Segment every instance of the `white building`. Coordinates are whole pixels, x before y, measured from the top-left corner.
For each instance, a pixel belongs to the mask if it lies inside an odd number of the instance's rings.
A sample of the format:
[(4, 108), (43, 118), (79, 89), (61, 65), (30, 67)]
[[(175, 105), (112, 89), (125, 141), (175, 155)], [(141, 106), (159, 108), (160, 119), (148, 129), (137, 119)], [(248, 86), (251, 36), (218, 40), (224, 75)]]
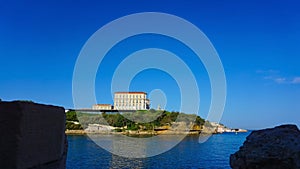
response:
[(147, 100), (147, 93), (143, 92), (115, 92), (114, 97), (114, 109), (117, 110), (145, 110), (149, 109), (149, 106), (150, 102), (148, 98)]
[(96, 104), (94, 105), (93, 105), (92, 109), (97, 110), (112, 110), (112, 105), (108, 104)]

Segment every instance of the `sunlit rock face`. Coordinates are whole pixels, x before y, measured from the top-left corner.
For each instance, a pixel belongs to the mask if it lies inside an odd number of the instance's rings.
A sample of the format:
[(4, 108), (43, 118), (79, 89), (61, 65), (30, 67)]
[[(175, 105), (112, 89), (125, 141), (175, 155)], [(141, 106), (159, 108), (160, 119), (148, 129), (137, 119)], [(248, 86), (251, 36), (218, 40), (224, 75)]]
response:
[(65, 113), (64, 108), (55, 106), (45, 105), (21, 101), (15, 101), (13, 102), (0, 102), (0, 130), (1, 134), (0, 141), (0, 168), (15, 169), (23, 169), (27, 168), (40, 169), (65, 169), (67, 149), (67, 139), (65, 135)]
[(257, 131), (253, 131), (247, 138), (240, 150), (230, 156), (230, 166), (234, 169), (300, 169), (300, 132), (296, 125), (283, 125), (270, 129), (266, 129)]

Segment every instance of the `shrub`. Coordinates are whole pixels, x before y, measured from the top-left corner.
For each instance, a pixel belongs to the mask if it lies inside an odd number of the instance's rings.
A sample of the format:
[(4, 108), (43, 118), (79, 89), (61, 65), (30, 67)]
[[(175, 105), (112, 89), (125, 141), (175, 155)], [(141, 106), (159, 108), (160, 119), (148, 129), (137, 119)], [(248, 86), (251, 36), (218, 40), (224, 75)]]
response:
[(81, 125), (80, 124), (76, 124), (72, 122), (67, 121), (66, 124), (66, 129), (71, 130), (82, 130), (83, 129)]

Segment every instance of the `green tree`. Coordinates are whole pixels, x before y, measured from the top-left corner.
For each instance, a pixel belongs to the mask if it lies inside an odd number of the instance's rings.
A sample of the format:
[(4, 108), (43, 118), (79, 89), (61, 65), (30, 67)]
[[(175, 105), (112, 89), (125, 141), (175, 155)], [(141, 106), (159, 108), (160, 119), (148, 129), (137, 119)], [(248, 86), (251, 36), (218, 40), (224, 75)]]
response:
[(199, 116), (197, 116), (195, 121), (195, 125), (196, 124), (200, 126), (203, 126), (205, 122), (206, 121)]
[(75, 111), (68, 111), (66, 114), (66, 120), (69, 121), (77, 121), (78, 123), (79, 119), (78, 121), (77, 115)]

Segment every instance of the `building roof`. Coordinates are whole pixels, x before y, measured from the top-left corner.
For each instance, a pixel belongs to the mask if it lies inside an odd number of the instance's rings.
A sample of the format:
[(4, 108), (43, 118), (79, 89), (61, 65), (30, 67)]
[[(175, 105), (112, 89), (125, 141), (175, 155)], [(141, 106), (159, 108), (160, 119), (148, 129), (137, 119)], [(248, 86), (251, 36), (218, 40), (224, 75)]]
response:
[(148, 94), (145, 92), (115, 92), (115, 94)]

